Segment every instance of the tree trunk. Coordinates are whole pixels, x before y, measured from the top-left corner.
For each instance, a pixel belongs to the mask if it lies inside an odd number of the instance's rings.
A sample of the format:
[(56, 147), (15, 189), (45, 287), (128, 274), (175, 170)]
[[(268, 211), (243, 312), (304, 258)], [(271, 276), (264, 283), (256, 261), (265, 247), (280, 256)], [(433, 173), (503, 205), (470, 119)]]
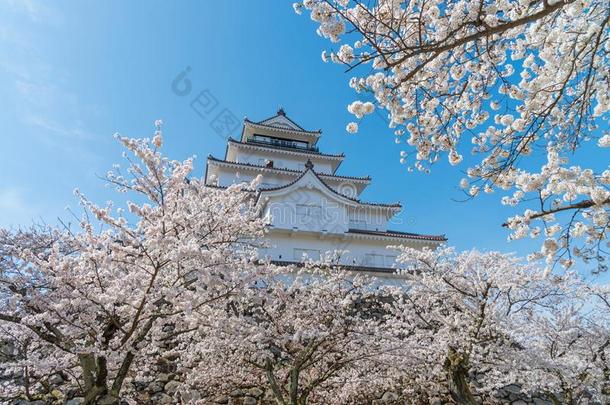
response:
[(91, 354), (81, 354), (79, 357), (81, 368), (83, 372), (83, 378), (84, 398), (83, 405), (115, 405), (119, 404), (118, 394), (108, 390), (107, 383), (108, 375), (106, 365), (106, 359), (102, 357), (96, 357)]
[(278, 386), (277, 382), (273, 373), (273, 367), (271, 361), (267, 358), (265, 361), (265, 369), (267, 380), (272, 391), (276, 399), (276, 402), (281, 405), (286, 405), (286, 401), (284, 399), (283, 395)]
[(290, 399), (291, 405), (299, 405), (298, 396), (299, 371), (298, 369), (292, 369), (290, 373)]
[(477, 405), (478, 403), (472, 395), (468, 381), (468, 360), (454, 349), (455, 348), (450, 347), (445, 362), (444, 367), (448, 374), (448, 381), (450, 394), (456, 403), (462, 405)]
[(115, 405), (119, 404), (119, 398), (108, 393), (106, 387), (101, 387), (95, 386), (83, 394), (85, 395), (83, 405)]

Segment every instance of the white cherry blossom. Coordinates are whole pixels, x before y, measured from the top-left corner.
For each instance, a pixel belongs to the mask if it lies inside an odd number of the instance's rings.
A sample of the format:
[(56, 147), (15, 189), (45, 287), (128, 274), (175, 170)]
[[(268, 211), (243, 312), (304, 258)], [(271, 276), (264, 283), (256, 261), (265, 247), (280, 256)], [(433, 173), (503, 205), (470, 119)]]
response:
[[(475, 198), (479, 189), (517, 192), (505, 200), (511, 205), (536, 210), (527, 220), (518, 214), (507, 221), (509, 228), (520, 231), (511, 237), (522, 237), (529, 234), (524, 227), (535, 221), (540, 226), (555, 221), (563, 225), (562, 232), (556, 233), (558, 248), (546, 257), (549, 266), (554, 269), (558, 263), (567, 268), (575, 262), (570, 258), (576, 248), (582, 260), (597, 263), (596, 271), (606, 271), (608, 252), (608, 215), (610, 200), (601, 198), (601, 189), (609, 190), (601, 172), (608, 168), (604, 162), (590, 170), (567, 163), (567, 157), (591, 140), (603, 149), (610, 146), (608, 127), (610, 99), (610, 5), (607, 0), (524, 1), (518, 0), (418, 0), (412, 1), (380, 0), (371, 2), (336, 0), (308, 0), (298, 6), (310, 12), (320, 35), (340, 44), (338, 55), (333, 62), (346, 66), (352, 77), (348, 83), (363, 99), (350, 104), (348, 108), (358, 119), (367, 114), (361, 108), (367, 102), (385, 110), (397, 139), (404, 136), (407, 145), (415, 150), (415, 160), (408, 168), (427, 172), (439, 155), (447, 154), (451, 165), (460, 165), (464, 152), (478, 154), (481, 160), (467, 170), (471, 182), (477, 184), (466, 193)], [(587, 225), (586, 237), (574, 240), (569, 234), (570, 222), (575, 218)], [(542, 150), (553, 157), (537, 171), (537, 153)], [(592, 201), (592, 192), (599, 200)]]

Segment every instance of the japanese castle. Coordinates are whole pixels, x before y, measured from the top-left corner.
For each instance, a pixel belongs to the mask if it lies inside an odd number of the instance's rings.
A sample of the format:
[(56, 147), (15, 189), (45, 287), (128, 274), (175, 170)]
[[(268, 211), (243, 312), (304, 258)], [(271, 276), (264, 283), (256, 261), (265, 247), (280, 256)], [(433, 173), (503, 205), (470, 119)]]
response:
[(369, 272), (394, 272), (397, 253), (386, 246), (404, 245), (416, 248), (428, 247), (433, 248), (446, 241), (445, 235), (428, 235), (388, 230), (388, 222), (402, 209), (399, 203), (376, 203), (363, 201), (358, 197), (371, 182), (371, 177), (356, 177), (337, 174), (337, 170), (345, 158), (344, 154), (328, 154), (320, 152), (316, 145), (321, 136), (321, 131), (306, 130), (290, 119), (281, 108), (275, 116), (256, 122), (245, 119), (240, 139), (229, 138), (224, 158), (208, 157), (205, 178), (206, 185), (224, 188), (232, 184), (252, 180), (260, 174), (262, 179), (254, 198), (262, 213), (269, 221), (268, 247), (258, 253), (276, 263), (287, 264), (299, 263), (306, 259), (317, 260), (330, 252), (339, 251), (343, 252), (336, 260), (345, 268)]

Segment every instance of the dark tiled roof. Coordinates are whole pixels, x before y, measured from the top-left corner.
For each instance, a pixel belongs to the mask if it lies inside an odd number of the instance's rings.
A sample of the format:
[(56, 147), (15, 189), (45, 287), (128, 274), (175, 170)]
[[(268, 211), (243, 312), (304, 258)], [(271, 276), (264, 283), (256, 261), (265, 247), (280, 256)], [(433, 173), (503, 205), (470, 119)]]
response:
[[(262, 169), (266, 169), (279, 171), (291, 173), (296, 173), (300, 174), (304, 172), (303, 171), (292, 169), (281, 168), (273, 167), (268, 167), (261, 165), (257, 165), (249, 163), (245, 163), (233, 162), (221, 159), (216, 158), (209, 154), (208, 160), (234, 165), (253, 168)], [(320, 173), (320, 176), (342, 179), (360, 181), (369, 181), (372, 179), (368, 176), (364, 177), (342, 176), (333, 174)]]
[[(224, 190), (228, 189), (228, 186), (222, 186), (214, 184), (205, 184), (205, 188), (206, 187), (217, 189)], [(243, 189), (242, 191), (253, 193), (255, 192), (255, 190), (247, 189)]]
[(264, 124), (260, 122), (255, 122), (250, 120), (246, 118), (244, 118), (244, 122), (252, 125), (264, 127), (277, 130), (280, 130), (296, 132), (312, 135), (316, 135), (317, 136), (323, 132), (320, 130), (313, 131), (300, 129), (293, 129), (280, 127), (272, 125)]
[[(319, 267), (334, 268), (343, 269), (353, 271), (370, 272), (390, 274), (398, 274), (398, 269), (393, 268), (377, 267), (366, 266), (358, 265), (345, 265), (323, 264)], [(297, 267), (303, 267), (304, 263), (295, 261), (271, 260), (271, 263), (280, 266), (286, 266), (293, 265)]]
[[(322, 181), (323, 184), (327, 187), (329, 187), (332, 192), (352, 201), (359, 203), (363, 205), (385, 207), (392, 207), (401, 208), (401, 205), (399, 203), (389, 204), (366, 202), (356, 199), (350, 197), (343, 194), (339, 193), (331, 188)], [(243, 190), (250, 193), (257, 193), (256, 198), (260, 197), (260, 192), (267, 191), (274, 191), (288, 187), (296, 182), (303, 176), (299, 176), (296, 180), (289, 183), (283, 186), (276, 187), (272, 188), (261, 188), (257, 190)], [(217, 189), (227, 189), (229, 186), (223, 186), (212, 184), (207, 184), (204, 186)]]
[(360, 204), (364, 205), (380, 207), (397, 208), (401, 208), (401, 204), (397, 203), (389, 204), (379, 203), (365, 202), (360, 200), (356, 198), (351, 197), (337, 191), (330, 187), (327, 183), (323, 181), (317, 173), (310, 168), (307, 168), (298, 178), (291, 182), (284, 185), (272, 188), (262, 189), (259, 191), (275, 191), (287, 188), (298, 182), (309, 170), (315, 175), (318, 179), (330, 192), (339, 196)]
[(446, 235), (430, 235), (413, 233), (397, 231), (387, 230), (389, 231), (377, 231), (354, 229), (349, 229), (347, 233), (361, 234), (377, 236), (382, 236), (403, 238), (410, 239), (416, 239), (436, 241), (447, 241)]
[[(394, 208), (400, 208), (402, 207), (400, 203), (393, 203), (389, 204), (368, 202), (362, 201), (358, 199), (348, 196), (339, 192), (335, 190), (322, 180), (316, 172), (312, 170), (312, 172), (329, 191), (342, 197), (355, 202), (363, 205), (372, 206)], [(284, 185), (268, 188), (259, 188), (257, 198), (260, 196), (260, 192), (267, 191), (275, 191), (287, 188), (296, 183), (311, 169), (307, 169), (307, 170), (303, 172), (294, 180)], [(226, 186), (220, 186), (211, 184), (207, 184), (207, 186), (215, 188), (226, 189)], [(210, 157), (214, 160), (222, 162), (227, 162), (225, 161), (219, 160), (212, 157)], [(232, 161), (227, 163), (233, 163)]]
[(262, 143), (258, 143), (242, 142), (238, 140), (233, 139), (232, 137), (227, 140), (231, 143), (242, 145), (260, 147), (264, 148), (282, 150), (296, 153), (309, 154), (325, 157), (340, 158), (346, 157), (343, 153), (339, 154), (326, 154), (311, 150), (291, 148), (289, 147), (285, 147), (274, 145), (270, 145)]
[(265, 122), (273, 119), (279, 116), (282, 116), (299, 129), (303, 131), (307, 131), (305, 129), (298, 124), (293, 120), (287, 116), (283, 108), (281, 107), (280, 107), (274, 116), (265, 119), (257, 122), (255, 123), (265, 125)]

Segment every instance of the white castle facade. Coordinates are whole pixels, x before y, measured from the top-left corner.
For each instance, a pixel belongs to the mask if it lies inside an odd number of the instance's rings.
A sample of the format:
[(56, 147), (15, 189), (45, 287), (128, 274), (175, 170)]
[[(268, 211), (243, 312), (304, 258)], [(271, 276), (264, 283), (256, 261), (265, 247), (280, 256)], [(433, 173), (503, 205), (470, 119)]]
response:
[(396, 231), (388, 229), (388, 223), (402, 209), (400, 204), (375, 203), (362, 201), (359, 196), (371, 182), (371, 177), (357, 177), (338, 175), (337, 170), (345, 155), (320, 153), (316, 145), (322, 132), (306, 130), (287, 117), (281, 108), (275, 116), (256, 123), (245, 118), (240, 140), (229, 138), (224, 159), (208, 156), (205, 180), (208, 186), (223, 187), (251, 180), (261, 174), (262, 180), (254, 198), (269, 223), (267, 246), (260, 254), (279, 264), (299, 263), (306, 259), (317, 260), (329, 252), (340, 251), (344, 252), (335, 260), (347, 268), (359, 271), (374, 272), (394, 272), (397, 253), (386, 246), (404, 245), (416, 248), (428, 247), (433, 248), (447, 240), (443, 235), (427, 235)]

